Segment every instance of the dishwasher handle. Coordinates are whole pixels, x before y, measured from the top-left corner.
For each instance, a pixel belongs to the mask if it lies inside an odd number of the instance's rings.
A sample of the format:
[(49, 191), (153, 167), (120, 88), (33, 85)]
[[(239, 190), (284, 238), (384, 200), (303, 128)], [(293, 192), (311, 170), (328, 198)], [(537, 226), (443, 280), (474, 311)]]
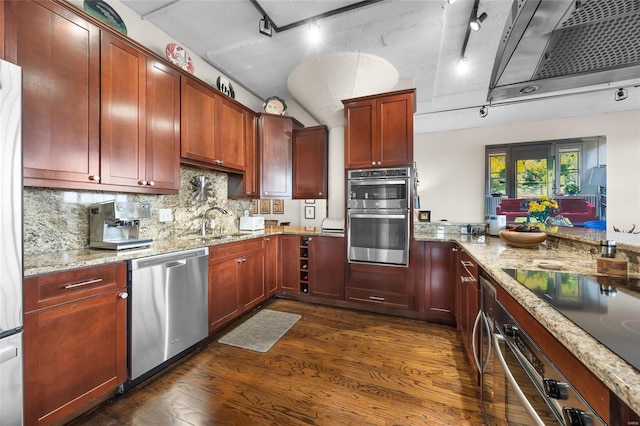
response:
[(166, 263), (165, 265), (167, 269), (186, 265), (186, 260), (182, 260), (180, 261), (175, 261)]
[(187, 250), (154, 256), (131, 260), (130, 262), (132, 271), (161, 265), (166, 265), (167, 267), (171, 267), (186, 264), (186, 261), (193, 258), (203, 257), (208, 256), (209, 252), (208, 247)]

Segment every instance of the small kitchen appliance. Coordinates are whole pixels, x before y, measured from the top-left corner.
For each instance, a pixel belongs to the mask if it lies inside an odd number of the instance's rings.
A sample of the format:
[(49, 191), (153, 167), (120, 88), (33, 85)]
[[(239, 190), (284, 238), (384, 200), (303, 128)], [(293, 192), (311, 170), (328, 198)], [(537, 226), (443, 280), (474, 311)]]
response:
[(240, 227), (239, 227), (241, 231), (257, 231), (264, 230), (265, 224), (264, 217), (258, 216), (241, 216), (240, 219)]
[(150, 246), (153, 240), (140, 238), (139, 234), (140, 226), (140, 219), (150, 217), (150, 203), (121, 202), (115, 201), (108, 201), (90, 205), (90, 247), (95, 248), (118, 250)]
[(499, 236), (500, 231), (506, 229), (506, 215), (491, 215), (489, 219), (489, 234), (493, 236)]

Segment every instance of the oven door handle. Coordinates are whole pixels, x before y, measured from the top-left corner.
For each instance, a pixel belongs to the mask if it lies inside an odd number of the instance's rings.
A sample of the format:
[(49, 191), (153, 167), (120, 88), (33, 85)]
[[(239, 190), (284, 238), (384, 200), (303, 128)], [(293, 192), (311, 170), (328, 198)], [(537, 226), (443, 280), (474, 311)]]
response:
[(351, 180), (349, 181), (352, 186), (360, 186), (367, 185), (365, 186), (382, 185), (390, 185), (388, 184), (397, 185), (406, 185), (408, 180), (394, 180), (378, 179), (373, 180), (358, 180), (360, 181)]
[(522, 391), (512, 374), (500, 350), (500, 341), (507, 343), (505, 339), (502, 335), (494, 334), (493, 338), (495, 346), (495, 352), (501, 364), (507, 379), (524, 405), (526, 410), (531, 416), (534, 421), (536, 426), (544, 426), (544, 423), (536, 412), (535, 410)]
[(379, 214), (366, 214), (354, 213), (350, 213), (350, 217), (352, 218), (361, 219), (378, 219), (382, 218), (389, 219), (403, 219), (407, 218), (407, 214), (387, 214), (383, 213)]

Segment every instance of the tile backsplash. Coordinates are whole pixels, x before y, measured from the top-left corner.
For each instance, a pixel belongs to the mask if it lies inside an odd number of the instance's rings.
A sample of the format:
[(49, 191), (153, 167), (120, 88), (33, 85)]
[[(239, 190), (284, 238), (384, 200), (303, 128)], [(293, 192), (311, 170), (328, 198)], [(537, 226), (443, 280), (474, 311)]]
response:
[[(228, 210), (228, 216), (214, 210), (208, 216), (216, 228), (222, 226), (227, 233), (238, 231), (239, 218), (246, 209), (251, 210), (251, 200), (227, 200), (227, 174), (188, 166), (181, 166), (181, 181), (180, 190), (177, 195), (156, 195), (115, 193), (99, 191), (83, 191), (24, 187), (24, 250), (26, 254), (87, 248), (89, 244), (89, 206), (94, 203), (112, 200), (139, 202), (148, 202), (151, 207), (151, 218), (141, 220), (140, 237), (161, 240), (188, 235), (195, 235), (201, 232), (202, 215), (209, 207), (218, 206)], [(192, 197), (191, 178), (202, 174), (211, 180), (212, 196), (205, 201), (197, 201)], [(159, 209), (170, 209), (174, 219), (170, 222), (159, 222)]]

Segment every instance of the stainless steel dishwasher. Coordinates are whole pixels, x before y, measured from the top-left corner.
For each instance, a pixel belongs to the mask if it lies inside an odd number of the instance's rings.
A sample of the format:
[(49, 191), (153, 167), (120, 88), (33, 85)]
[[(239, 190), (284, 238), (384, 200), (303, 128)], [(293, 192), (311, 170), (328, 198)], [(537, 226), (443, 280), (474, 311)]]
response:
[(158, 371), (184, 354), (208, 335), (208, 247), (149, 257), (129, 261), (130, 284), (129, 311), (129, 381), (124, 387), (128, 388)]

